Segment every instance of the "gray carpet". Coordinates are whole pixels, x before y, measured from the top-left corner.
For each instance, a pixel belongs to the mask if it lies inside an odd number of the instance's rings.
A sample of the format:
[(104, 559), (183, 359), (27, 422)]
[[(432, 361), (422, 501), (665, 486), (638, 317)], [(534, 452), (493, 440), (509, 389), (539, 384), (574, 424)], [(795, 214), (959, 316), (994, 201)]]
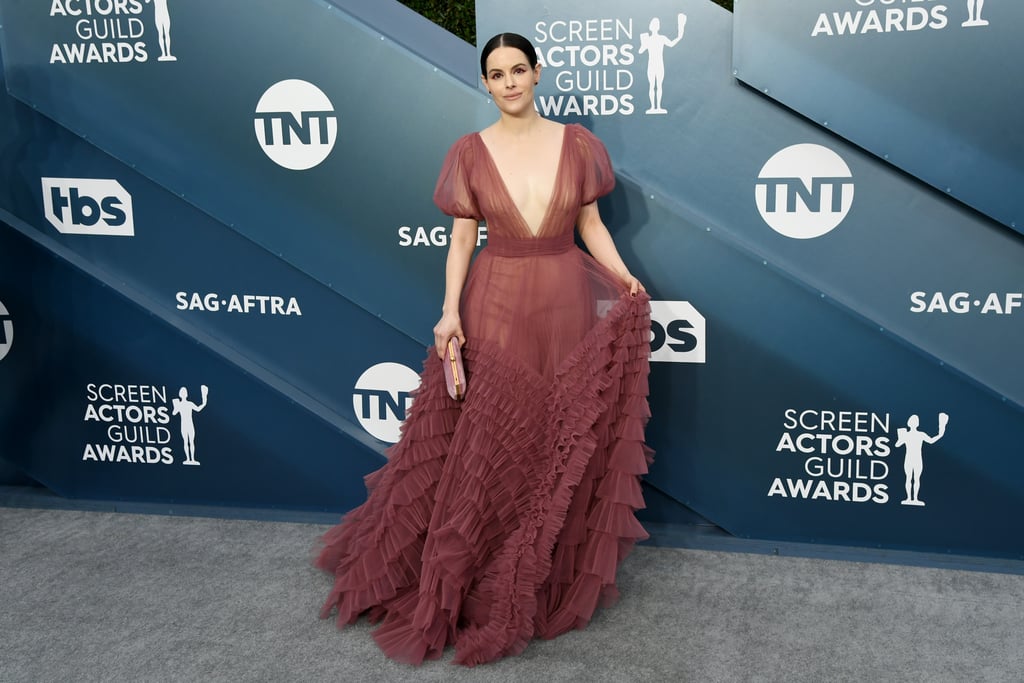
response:
[(0, 508), (0, 681), (588, 681), (1020, 681), (1024, 673), (1024, 575), (701, 550), (641, 547), (622, 565), (620, 585), (624, 597), (615, 607), (601, 611), (587, 629), (550, 641), (534, 641), (523, 655), (471, 670), (451, 664), (447, 658), (415, 668), (391, 662), (378, 651), (365, 622), (341, 631), (315, 616), (331, 580), (309, 566), (310, 547), (325, 525), (79, 511)]

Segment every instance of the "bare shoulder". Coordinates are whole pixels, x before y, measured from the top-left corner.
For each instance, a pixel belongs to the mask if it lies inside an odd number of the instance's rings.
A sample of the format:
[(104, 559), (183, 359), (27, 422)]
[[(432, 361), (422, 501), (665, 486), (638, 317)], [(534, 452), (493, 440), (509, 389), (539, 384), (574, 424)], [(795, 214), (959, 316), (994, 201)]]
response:
[(548, 119), (543, 118), (541, 119), (544, 123), (544, 126), (549, 132), (554, 134), (561, 135), (563, 131), (566, 127), (566, 124), (555, 121)]
[(478, 134), (479, 135), (486, 140), (492, 138), (498, 126), (500, 120), (484, 128), (479, 131)]
[(504, 137), (502, 134), (499, 121), (479, 131), (477, 134), (484, 143), (488, 149), (494, 150), (500, 147)]
[(558, 144), (562, 141), (563, 137), (566, 133), (566, 125), (562, 123), (545, 119), (543, 119), (545, 123), (544, 128), (545, 137), (550, 142)]

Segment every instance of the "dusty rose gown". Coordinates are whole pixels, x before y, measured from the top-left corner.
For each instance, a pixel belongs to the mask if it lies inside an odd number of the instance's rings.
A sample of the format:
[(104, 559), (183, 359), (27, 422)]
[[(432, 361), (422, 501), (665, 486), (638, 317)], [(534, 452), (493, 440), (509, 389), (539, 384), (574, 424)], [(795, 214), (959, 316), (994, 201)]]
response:
[(633, 512), (643, 506), (639, 476), (646, 472), (651, 452), (643, 443), (648, 411), (649, 298), (643, 293), (631, 298), (622, 281), (574, 245), (574, 226), (580, 207), (611, 191), (615, 180), (605, 148), (590, 132), (576, 124), (565, 126), (555, 188), (545, 219), (535, 236), (525, 224), (478, 133), (463, 136), (450, 149), (437, 182), (435, 201), (446, 214), (487, 221), (488, 243), (471, 266), (461, 301), (468, 393), (462, 404), (448, 398), (440, 361), (431, 347), (400, 441), (388, 451), (389, 463), (366, 478), (369, 498), (323, 537), (316, 565), (334, 574), (334, 586), (321, 612), (325, 618), (336, 610), (339, 625), (354, 622), (362, 613), (382, 622), (373, 635), (386, 655), (412, 664), (440, 656), (446, 645), (455, 645), (455, 662), (474, 665), (521, 652), (533, 637), (550, 638), (587, 624), (598, 606), (614, 602), (616, 569), (636, 541), (648, 537)]

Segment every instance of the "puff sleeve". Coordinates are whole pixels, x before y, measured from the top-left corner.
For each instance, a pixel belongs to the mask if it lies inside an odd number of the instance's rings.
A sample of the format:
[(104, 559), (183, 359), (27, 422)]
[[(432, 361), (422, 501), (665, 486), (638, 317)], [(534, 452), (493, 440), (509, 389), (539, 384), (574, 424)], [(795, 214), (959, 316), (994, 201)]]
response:
[(581, 205), (586, 205), (611, 192), (615, 185), (615, 176), (608, 153), (604, 145), (592, 132), (577, 124), (572, 124), (575, 139), (574, 143), (577, 151), (579, 176), (581, 180)]
[(443, 163), (434, 191), (434, 203), (446, 214), (454, 217), (483, 220), (470, 181), (473, 166), (474, 152), (471, 135), (466, 135), (457, 140), (450, 148)]

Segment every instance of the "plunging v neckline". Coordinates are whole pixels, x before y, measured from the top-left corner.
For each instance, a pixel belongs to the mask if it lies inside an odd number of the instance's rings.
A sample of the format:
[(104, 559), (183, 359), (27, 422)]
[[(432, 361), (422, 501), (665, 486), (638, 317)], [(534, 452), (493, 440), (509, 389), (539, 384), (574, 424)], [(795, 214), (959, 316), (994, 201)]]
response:
[(528, 224), (522, 211), (512, 197), (507, 184), (498, 167), (495, 159), (486, 143), (479, 132), (475, 133), (477, 139), (484, 151), (488, 162), (497, 179), (502, 191), (514, 210), (522, 226), (531, 238), (537, 238), (543, 231), (546, 226), (555, 198), (555, 194), (558, 190), (564, 162), (566, 156), (565, 149), (567, 142), (569, 124), (564, 124), (562, 131), (562, 138), (559, 151), (559, 156), (547, 206), (542, 217), (541, 222), (536, 231)]

